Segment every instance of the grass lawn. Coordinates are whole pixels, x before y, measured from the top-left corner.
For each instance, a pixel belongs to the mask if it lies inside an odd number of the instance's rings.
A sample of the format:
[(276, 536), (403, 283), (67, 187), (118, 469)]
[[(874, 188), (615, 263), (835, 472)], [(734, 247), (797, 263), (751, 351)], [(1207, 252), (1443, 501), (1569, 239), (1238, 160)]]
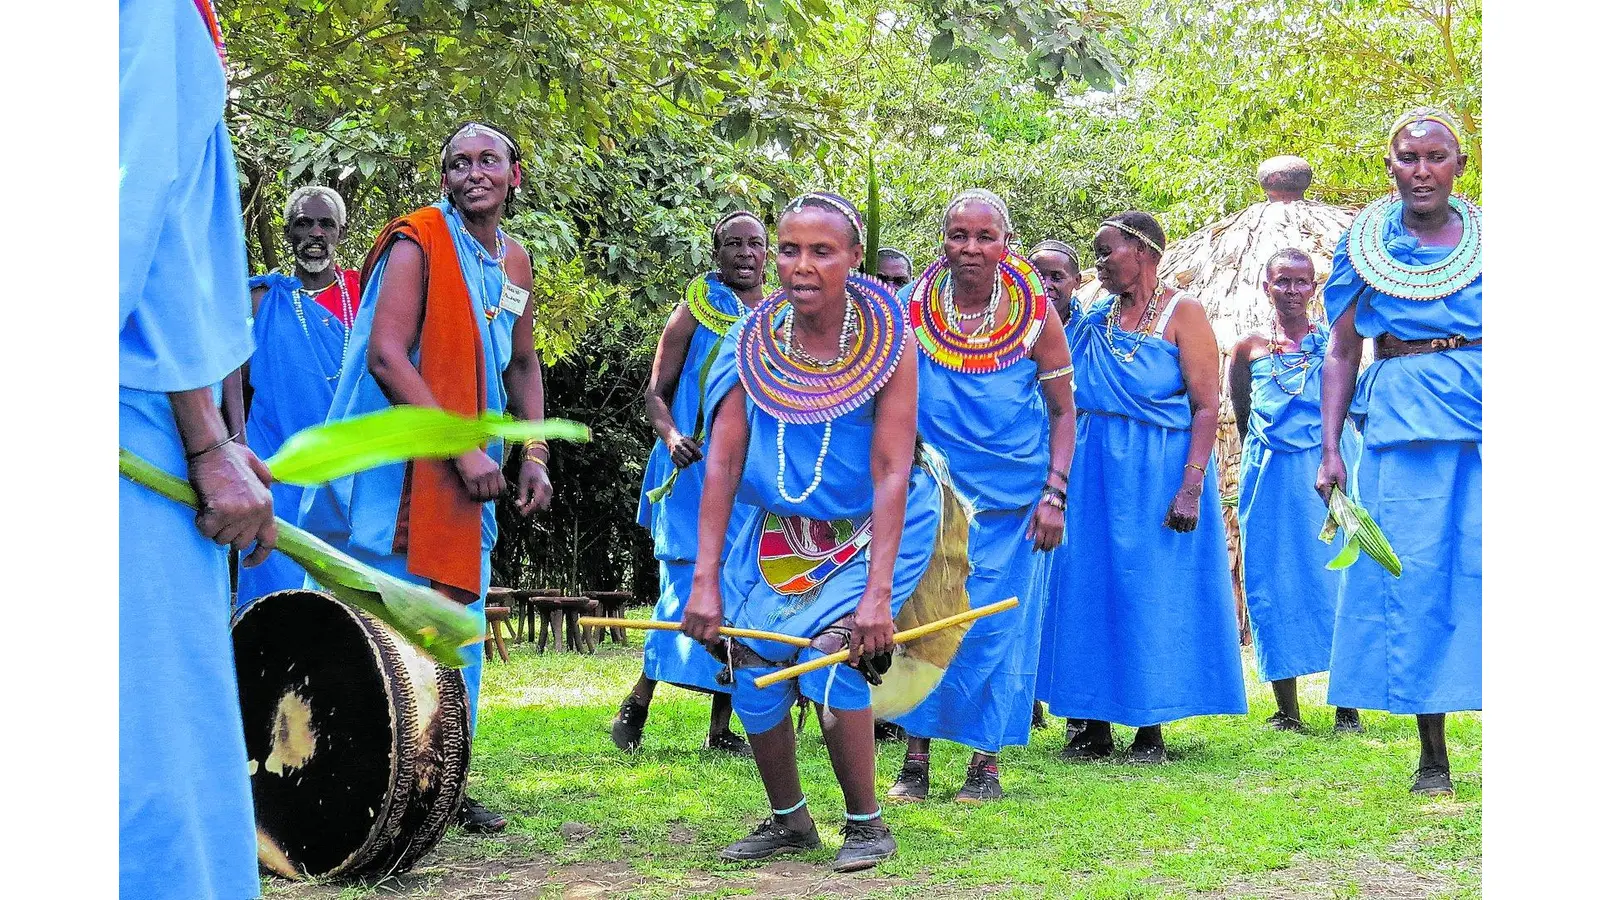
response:
[[(769, 812), (753, 763), (702, 750), (709, 703), (703, 696), (665, 686), (658, 691), (641, 750), (631, 757), (614, 750), (607, 731), (616, 706), (640, 670), (639, 633), (625, 649), (608, 643), (595, 656), (535, 652), (529, 643), (513, 647), (510, 664), (488, 663), (469, 792), (511, 820), (505, 833), (487, 838), (453, 832), (412, 873), (370, 882), (316, 885), (263, 878), (268, 898), (487, 897), (869, 896), (1143, 898), (1213, 896), (1275, 898), (1476, 897), (1481, 895), (1481, 716), (1451, 714), (1446, 731), (1457, 790), (1455, 800), (1420, 800), (1407, 794), (1418, 751), (1413, 719), (1365, 712), (1366, 734), (1334, 737), (1323, 677), (1302, 680), (1302, 710), (1310, 735), (1270, 732), (1261, 724), (1273, 708), (1269, 689), (1250, 680), (1250, 716), (1193, 718), (1166, 727), (1171, 764), (1142, 769), (1114, 762), (1068, 765), (1055, 758), (1064, 738), (1057, 718), (1030, 746), (1001, 756), (1005, 800), (975, 809), (950, 802), (963, 778), (968, 751), (942, 741), (933, 748), (931, 799), (923, 805), (886, 807), (886, 819), (899, 841), (900, 855), (872, 872), (835, 877), (826, 868), (838, 846), (843, 804), (813, 717), (799, 743), (801, 774), (825, 844), (823, 850), (766, 864), (722, 864), (715, 855)], [(903, 745), (883, 745), (877, 762), (880, 791), (897, 775)], [(1118, 728), (1120, 746), (1131, 740), (1131, 730)]]

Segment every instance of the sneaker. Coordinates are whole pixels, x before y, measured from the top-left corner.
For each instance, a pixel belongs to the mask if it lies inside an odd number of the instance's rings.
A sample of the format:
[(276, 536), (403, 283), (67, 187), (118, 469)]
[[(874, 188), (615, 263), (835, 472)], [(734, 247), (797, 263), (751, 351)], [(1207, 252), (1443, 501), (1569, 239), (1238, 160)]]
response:
[(892, 802), (918, 802), (926, 799), (929, 788), (929, 763), (925, 761), (906, 760), (896, 781), (887, 792), (886, 799)]
[(1279, 731), (1290, 731), (1302, 733), (1306, 730), (1302, 720), (1287, 715), (1281, 711), (1272, 714), (1266, 722), (1267, 727)]
[(1160, 765), (1168, 762), (1167, 750), (1163, 742), (1150, 742), (1142, 744), (1136, 743), (1130, 747), (1126, 759), (1128, 763), (1138, 765)]
[(1433, 797), (1442, 796), (1449, 797), (1455, 795), (1448, 767), (1426, 766), (1419, 769), (1415, 774), (1415, 779), (1410, 791), (1414, 795)]
[(466, 797), (458, 814), (458, 824), (464, 831), (475, 834), (498, 833), (506, 829), (507, 821), (504, 816), (489, 810), (480, 803), (468, 797)]
[(797, 831), (776, 821), (775, 817), (770, 816), (764, 820), (747, 836), (723, 849), (720, 854), (721, 859), (732, 861), (759, 860), (782, 854), (803, 852), (817, 848), (821, 843), (814, 822), (805, 833)]
[(1334, 733), (1364, 733), (1364, 727), (1361, 722), (1358, 710), (1352, 708), (1336, 707)]
[(1088, 761), (1105, 759), (1111, 757), (1115, 747), (1108, 741), (1098, 742), (1087, 736), (1089, 730), (1085, 729), (1072, 736), (1058, 757), (1065, 761)]
[(890, 743), (898, 743), (905, 741), (906, 733), (902, 727), (891, 722), (884, 721), (875, 723), (874, 735), (877, 742)]
[(879, 819), (874, 822), (856, 822), (847, 820), (841, 831), (844, 837), (843, 845), (836, 856), (832, 867), (834, 872), (852, 872), (874, 867), (879, 863), (892, 857), (897, 852), (897, 844), (886, 825)]
[(720, 750), (734, 756), (747, 758), (753, 756), (753, 752), (747, 740), (741, 735), (731, 729), (727, 729), (717, 734), (708, 737), (704, 746), (708, 749)]
[(954, 800), (959, 803), (979, 804), (1004, 798), (997, 767), (994, 763), (975, 763), (968, 766), (965, 784), (958, 792)]
[(631, 692), (624, 700), (611, 726), (611, 737), (615, 746), (620, 750), (631, 752), (639, 748), (643, 728), (648, 718), (648, 706), (638, 702)]

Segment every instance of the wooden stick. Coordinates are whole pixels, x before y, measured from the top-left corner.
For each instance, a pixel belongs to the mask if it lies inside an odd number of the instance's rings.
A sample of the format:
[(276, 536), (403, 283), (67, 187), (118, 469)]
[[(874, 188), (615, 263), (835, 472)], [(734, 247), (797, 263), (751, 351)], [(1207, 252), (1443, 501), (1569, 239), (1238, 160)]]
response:
[[(586, 616), (578, 619), (580, 626), (615, 627), (650, 630), (681, 631), (681, 623), (655, 620), (643, 620), (591, 617)], [(742, 628), (723, 627), (718, 630), (721, 635), (728, 637), (747, 638), (779, 642), (802, 648), (811, 646), (811, 640), (806, 638), (776, 633)]]
[[(897, 633), (893, 637), (893, 644), (905, 643), (952, 626), (1011, 609), (1018, 605), (1018, 598), (1012, 598), (973, 609)], [(756, 688), (765, 688), (780, 681), (791, 679), (849, 659), (851, 650), (845, 649), (756, 678), (755, 683)]]

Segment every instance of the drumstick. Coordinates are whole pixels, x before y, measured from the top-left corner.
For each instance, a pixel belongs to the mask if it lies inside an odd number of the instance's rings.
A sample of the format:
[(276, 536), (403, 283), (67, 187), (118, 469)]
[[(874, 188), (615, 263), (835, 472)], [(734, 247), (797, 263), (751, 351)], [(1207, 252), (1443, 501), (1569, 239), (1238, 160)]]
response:
[[(615, 627), (639, 629), (677, 631), (681, 630), (681, 623), (656, 620), (644, 620), (590, 617), (585, 616), (578, 619), (580, 627)], [(802, 648), (811, 646), (811, 640), (806, 638), (764, 631), (731, 627), (721, 627), (718, 632), (721, 636), (765, 640), (783, 643)]]
[[(967, 611), (897, 633), (893, 637), (893, 644), (905, 643), (952, 626), (1011, 609), (1018, 605), (1018, 599), (1013, 597), (1008, 599)], [(849, 659), (850, 649), (845, 649), (756, 678), (754, 683), (757, 688), (765, 688), (780, 681), (791, 679)]]

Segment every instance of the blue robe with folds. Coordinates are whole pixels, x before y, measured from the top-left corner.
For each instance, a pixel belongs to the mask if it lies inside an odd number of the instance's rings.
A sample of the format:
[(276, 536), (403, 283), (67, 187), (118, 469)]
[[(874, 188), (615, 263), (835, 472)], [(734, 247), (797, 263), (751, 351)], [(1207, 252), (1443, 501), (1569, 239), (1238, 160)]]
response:
[(919, 352), (918, 427), (921, 436), (946, 456), (955, 488), (975, 506), (969, 534), (969, 556), (973, 570), (966, 583), (971, 605), (975, 608), (1016, 596), (1018, 608), (974, 621), (936, 689), (916, 709), (894, 720), (912, 736), (950, 739), (985, 753), (1028, 743), (1040, 649), (1040, 634), (1050, 555), (1035, 552), (1026, 533), (1049, 468), (1048, 418), (1037, 378), (1037, 364), (1027, 358), (992, 373), (960, 373), (939, 365)]
[[(250, 361), (249, 378), (253, 393), (245, 430), (250, 447), (263, 460), (274, 454), (291, 434), (325, 422), (341, 366), (346, 328), (339, 318), (315, 300), (301, 300), (305, 329), (294, 311), (295, 291), (302, 287), (298, 278), (275, 272), (249, 279), (250, 288), (264, 287), (253, 324), (256, 349)], [(273, 591), (302, 587), (306, 572), (283, 554), (274, 552), (260, 566), (240, 569), (237, 599), (240, 607)], [(298, 515), (304, 487), (276, 481), (271, 487), (275, 509), (291, 521)]]
[[(1314, 485), (1321, 458), (1321, 373), (1328, 340), (1328, 327), (1319, 324), (1300, 342), (1300, 351), (1308, 353), (1309, 369), (1287, 369), (1281, 358), (1262, 357), (1251, 362), (1251, 410), (1243, 443), (1238, 509), (1243, 553), (1243, 578), (1258, 672), (1264, 682), (1327, 671), (1331, 652), (1335, 601), (1340, 575), (1325, 568), (1337, 550), (1317, 539), (1328, 512)], [(1346, 459), (1355, 466), (1360, 450), (1354, 429), (1346, 425), (1341, 441)]]
[[(225, 80), (211, 36), (192, 0), (151, 0), (121, 4), (119, 22), (119, 444), (176, 476), (186, 477), (188, 466), (167, 393), (213, 387), (247, 359), (251, 350), (244, 239), (234, 159), (223, 119)], [(259, 896), (252, 800), (229, 630), (228, 567), (225, 549), (197, 532), (193, 510), (119, 479), (118, 737), (119, 887), (122, 898), (247, 898)]]
[[(873, 498), (870, 450), (877, 398), (834, 420), (819, 487), (801, 504), (782, 498), (777, 486), (777, 421), (746, 397), (745, 412), (749, 426), (749, 443), (736, 500), (754, 508), (737, 531), (730, 530), (721, 583), (724, 619), (730, 625), (810, 638), (857, 608), (867, 586), (868, 552), (857, 554), (816, 588), (800, 596), (783, 596), (767, 583), (759, 567), (760, 540), (766, 512), (830, 521), (844, 519), (858, 522), (872, 514)], [(941, 518), (941, 501), (936, 481), (924, 468), (912, 467), (904, 524), (891, 587), (891, 612), (896, 615), (917, 586), (931, 559)], [(785, 425), (785, 486), (791, 496), (799, 496), (812, 482), (826, 427), (819, 425)], [(827, 696), (818, 679), (803, 678), (797, 687), (788, 681), (759, 691), (748, 682), (755, 670), (740, 669), (734, 692), (734, 707), (753, 734), (772, 728), (765, 716), (746, 712), (754, 706), (772, 706), (758, 695), (796, 691), (821, 703)], [(708, 382), (706, 401), (712, 411), (739, 381), (735, 356), (739, 334), (753, 320), (747, 316), (726, 334)], [(834, 665), (826, 681), (838, 680), (834, 705), (858, 709), (864, 704), (836, 702), (838, 697), (865, 698), (865, 680), (852, 669)], [(780, 642), (740, 639), (765, 660), (786, 665), (801, 655), (815, 655)], [(904, 355), (899, 365), (911, 364)]]
[[(1182, 535), (1162, 525), (1181, 483), (1189, 446), (1192, 417), (1175, 344), (1150, 335), (1129, 363), (1114, 356), (1103, 326), (1112, 302), (1107, 296), (1089, 307), (1068, 333), (1076, 381), (1077, 439), (1066, 510), (1069, 561), (1055, 598), (1052, 657), (1040, 662), (1050, 689), (1044, 699), (1055, 714), (1144, 727), (1194, 715), (1245, 713), (1246, 704), (1224, 527), (1214, 465), (1205, 473), (1196, 530)], [(1118, 329), (1115, 349), (1125, 353), (1134, 346), (1135, 336)]]
[[(407, 570), (406, 554), (394, 552), (394, 540), (406, 466), (402, 462), (371, 469), (305, 490), (300, 513), (302, 527), (357, 558), (399, 578), (416, 583), (427, 583)], [(479, 253), (488, 254), (467, 230), (459, 213), (442, 200), (464, 279), (476, 309), (485, 311), (497, 307), (506, 279), (503, 265), (486, 263)], [(502, 376), (511, 359), (513, 328), (518, 316), (502, 308), (491, 321), (481, 311), (476, 319), (484, 351), (487, 412), (505, 413), (508, 401)], [(347, 365), (335, 390), (327, 421), (334, 421), (390, 408), (391, 404), (365, 364)], [(357, 312), (347, 359), (365, 361), (388, 257), (386, 253), (373, 267), (363, 291), (364, 301)], [(482, 644), (461, 648), (469, 663), (461, 670), (468, 690), (472, 725), (475, 731), (482, 667)], [(490, 585), (490, 553), (499, 534), (493, 501), (482, 504), (481, 529), (481, 585)], [(504, 463), (504, 443), (496, 438), (484, 450), (497, 463)], [(468, 608), (482, 615), (486, 598), (482, 595)], [(419, 350), (413, 347), (411, 361), (420, 365)]]
[[(638, 524), (651, 530), (655, 557), (660, 563), (660, 594), (653, 614), (656, 620), (680, 622), (689, 597), (697, 552), (700, 500), (705, 478), (705, 461), (696, 462), (679, 472), (671, 494), (652, 505), (645, 493), (663, 484), (675, 469), (668, 447), (658, 438), (646, 463), (637, 516)], [(732, 689), (715, 681), (721, 666), (702, 645), (677, 631), (650, 631), (645, 638), (643, 674), (651, 679), (723, 694)], [(702, 325), (697, 325), (689, 344), (671, 404), (672, 419), (681, 433), (693, 436), (701, 407), (701, 371), (715, 360), (722, 337)], [(707, 274), (708, 296), (713, 306), (727, 315), (742, 316), (746, 311), (743, 304), (715, 273)], [(749, 509), (736, 503), (729, 530), (735, 533)]]
[[(1359, 376), (1350, 411), (1364, 438), (1359, 471), (1354, 472), (1359, 499), (1388, 538), (1402, 564), (1403, 576), (1395, 578), (1364, 556), (1343, 573), (1335, 621), (1328, 701), (1335, 705), (1422, 715), (1482, 707), (1482, 345), (1377, 361)], [(1458, 292), (1434, 301), (1416, 301), (1383, 294), (1365, 283), (1349, 264), (1346, 234), (1337, 245), (1324, 297), (1331, 321), (1353, 309), (1355, 329), (1366, 338), (1388, 333), (1404, 340), (1482, 336), (1482, 276)], [(1385, 238), (1390, 255), (1404, 264), (1432, 264), (1448, 256), (1449, 248), (1423, 247), (1403, 229), (1397, 202), (1386, 225)]]

